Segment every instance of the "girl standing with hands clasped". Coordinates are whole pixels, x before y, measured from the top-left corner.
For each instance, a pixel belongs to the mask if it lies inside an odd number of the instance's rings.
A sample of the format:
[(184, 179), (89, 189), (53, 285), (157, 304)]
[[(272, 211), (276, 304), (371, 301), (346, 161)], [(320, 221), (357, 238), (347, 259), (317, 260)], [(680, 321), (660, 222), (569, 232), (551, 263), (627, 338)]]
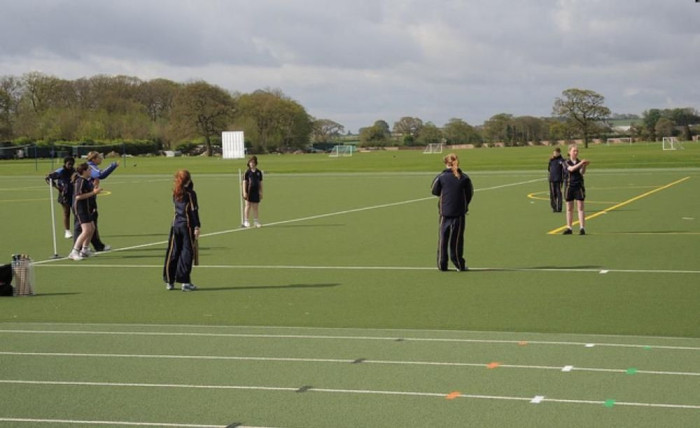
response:
[(471, 180), (459, 167), (459, 160), (456, 154), (448, 154), (444, 159), (445, 168), (432, 182), (432, 194), (439, 197), (439, 203), (440, 225), (437, 264), (440, 271), (448, 271), (448, 256), (459, 271), (467, 271), (468, 267), (463, 255), (464, 239), (464, 231), (466, 224), (465, 217), (474, 192)]
[(175, 282), (180, 282), (182, 291), (194, 291), (197, 287), (191, 283), (191, 274), (195, 253), (195, 241), (199, 238), (201, 226), (198, 213), (197, 196), (193, 189), (193, 184), (189, 171), (185, 170), (180, 170), (175, 174), (173, 188), (173, 200), (175, 212), (170, 231), (163, 272), (163, 276), (167, 290), (173, 290)]
[(76, 172), (73, 177), (73, 210), (76, 222), (80, 224), (81, 230), (74, 243), (74, 247), (68, 257), (74, 260), (81, 260), (90, 255), (89, 249), (90, 241), (95, 230), (94, 221), (94, 214), (96, 210), (95, 198), (103, 190), (97, 186), (93, 187), (90, 177), (90, 166), (86, 163), (82, 163), (76, 168)]
[(262, 199), (263, 195), (263, 174), (257, 167), (258, 161), (256, 156), (251, 156), (247, 164), (248, 168), (245, 173), (242, 185), (242, 192), (245, 202), (243, 227), (250, 227), (250, 224), (248, 220), (251, 209), (253, 213), (254, 226), (258, 228), (262, 226), (258, 218), (259, 203)]
[(573, 214), (574, 199), (577, 203), (578, 217), (580, 229), (578, 234), (585, 235), (585, 216), (584, 207), (585, 193), (584, 180), (583, 176), (590, 162), (585, 159), (579, 161), (578, 156), (579, 150), (577, 144), (572, 144), (568, 149), (569, 159), (563, 164), (568, 173), (566, 178), (565, 191), (567, 229), (562, 233), (566, 235), (572, 234)]

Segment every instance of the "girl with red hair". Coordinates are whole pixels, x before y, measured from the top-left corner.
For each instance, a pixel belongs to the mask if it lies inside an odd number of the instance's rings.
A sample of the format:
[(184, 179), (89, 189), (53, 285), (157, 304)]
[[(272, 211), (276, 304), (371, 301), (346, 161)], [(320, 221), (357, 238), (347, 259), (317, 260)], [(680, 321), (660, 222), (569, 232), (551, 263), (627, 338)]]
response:
[(198, 212), (197, 196), (193, 189), (193, 184), (189, 171), (180, 169), (174, 176), (173, 190), (174, 216), (171, 227), (163, 272), (163, 276), (167, 290), (173, 290), (176, 282), (182, 283), (181, 291), (193, 291), (197, 288), (191, 281), (191, 274), (195, 253), (195, 245), (200, 233), (200, 222)]

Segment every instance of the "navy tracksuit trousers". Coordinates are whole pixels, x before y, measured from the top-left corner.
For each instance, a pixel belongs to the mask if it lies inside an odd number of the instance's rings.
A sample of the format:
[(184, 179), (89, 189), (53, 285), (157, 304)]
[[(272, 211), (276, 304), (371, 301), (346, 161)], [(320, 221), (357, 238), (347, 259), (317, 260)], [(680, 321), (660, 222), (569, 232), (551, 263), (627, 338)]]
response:
[(169, 284), (180, 283), (191, 283), (190, 277), (193, 265), (194, 249), (194, 242), (191, 229), (186, 225), (179, 225), (171, 227), (163, 274), (164, 281)]
[(462, 257), (464, 244), (464, 232), (466, 223), (465, 216), (453, 217), (440, 216), (440, 223), (437, 260), (439, 270), (448, 271), (448, 257), (458, 270), (467, 270), (466, 260)]

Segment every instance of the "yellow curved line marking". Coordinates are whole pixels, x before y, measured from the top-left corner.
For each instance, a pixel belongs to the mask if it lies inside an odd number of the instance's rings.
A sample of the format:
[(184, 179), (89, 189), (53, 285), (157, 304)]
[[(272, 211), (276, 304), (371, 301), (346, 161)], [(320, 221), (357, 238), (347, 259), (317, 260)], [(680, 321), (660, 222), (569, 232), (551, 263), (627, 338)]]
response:
[[(665, 185), (656, 188), (650, 191), (634, 197), (625, 201), (612, 206), (608, 208), (585, 217), (586, 220), (592, 219), (624, 206), (655, 193), (666, 189), (690, 179), (690, 177), (688, 176)], [(565, 225), (556, 229), (549, 231), (548, 234), (559, 234), (568, 227)], [(578, 221), (577, 221), (572, 224), (578, 224)]]

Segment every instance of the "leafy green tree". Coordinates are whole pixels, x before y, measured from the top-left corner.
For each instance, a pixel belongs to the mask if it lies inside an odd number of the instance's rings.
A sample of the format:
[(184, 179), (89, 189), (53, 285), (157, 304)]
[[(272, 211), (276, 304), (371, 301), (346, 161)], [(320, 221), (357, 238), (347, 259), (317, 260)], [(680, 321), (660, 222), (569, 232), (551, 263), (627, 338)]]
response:
[(655, 129), (655, 135), (659, 137), (668, 137), (673, 136), (674, 131), (676, 124), (670, 119), (663, 117), (656, 122)]
[(442, 129), (445, 138), (449, 144), (471, 144), (481, 145), (482, 141), (482, 137), (478, 131), (464, 120), (456, 118), (452, 118)]
[(388, 124), (382, 120), (378, 120), (370, 127), (360, 129), (360, 141), (359, 145), (363, 147), (383, 147), (388, 145), (391, 140), (391, 135)]
[(644, 128), (644, 137), (652, 141), (656, 141), (656, 125), (658, 121), (662, 117), (661, 110), (657, 109), (649, 109), (651, 110), (644, 111), (642, 117), (642, 121)]
[(21, 97), (21, 83), (19, 79), (11, 76), (5, 76), (0, 79), (0, 139), (9, 140), (13, 138), (13, 123), (16, 118)]
[(584, 147), (588, 147), (589, 140), (593, 132), (598, 128), (597, 123), (607, 118), (611, 114), (610, 109), (604, 106), (604, 97), (594, 91), (573, 88), (563, 91), (561, 99), (556, 97), (553, 108), (553, 115), (559, 117), (566, 118), (573, 128), (578, 130), (584, 139)]
[(329, 119), (315, 119), (312, 123), (312, 130), (311, 139), (313, 143), (327, 143), (336, 141), (340, 138), (344, 131), (343, 125)]
[(202, 137), (206, 145), (206, 156), (212, 156), (212, 139), (219, 136), (232, 122), (236, 108), (232, 96), (227, 92), (219, 87), (203, 81), (197, 81), (183, 86), (174, 98), (173, 105), (172, 121), (175, 130), (180, 139), (198, 137)]
[(426, 122), (422, 127), (416, 141), (418, 144), (427, 146), (429, 144), (435, 144), (442, 143), (445, 139), (443, 131), (441, 129), (431, 122)]
[(513, 125), (513, 115), (504, 113), (500, 113), (491, 117), (491, 118), (484, 122), (483, 127), (483, 133), (487, 140), (491, 142), (503, 142), (508, 145), (512, 145), (514, 140)]
[(412, 145), (417, 138), (421, 131), (423, 127), (423, 121), (418, 118), (406, 117), (402, 117), (399, 121), (395, 122), (393, 128), (393, 132), (402, 136), (404, 144), (408, 145)]
[(236, 125), (244, 130), (248, 139), (252, 142), (255, 151), (267, 152), (279, 149), (286, 150), (305, 147), (308, 143), (312, 128), (312, 123), (311, 119), (302, 106), (288, 97), (278, 90), (258, 90), (250, 94), (241, 95), (238, 101), (240, 112), (236, 120)]

